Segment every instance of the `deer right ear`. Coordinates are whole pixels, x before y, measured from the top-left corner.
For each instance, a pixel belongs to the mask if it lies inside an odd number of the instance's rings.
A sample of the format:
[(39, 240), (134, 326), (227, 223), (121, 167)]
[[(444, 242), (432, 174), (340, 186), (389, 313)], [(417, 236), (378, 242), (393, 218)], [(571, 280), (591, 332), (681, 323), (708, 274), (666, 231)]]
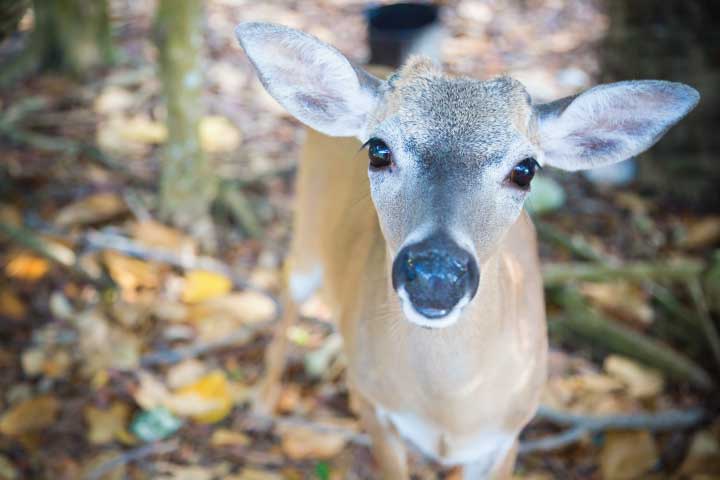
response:
[(330, 136), (362, 136), (369, 115), (376, 103), (379, 80), (363, 70), (355, 67), (336, 49), (305, 33), (276, 24), (251, 22), (240, 24), (235, 31), (237, 38), (256, 69), (262, 83), (269, 93), (295, 117), (310, 127)]

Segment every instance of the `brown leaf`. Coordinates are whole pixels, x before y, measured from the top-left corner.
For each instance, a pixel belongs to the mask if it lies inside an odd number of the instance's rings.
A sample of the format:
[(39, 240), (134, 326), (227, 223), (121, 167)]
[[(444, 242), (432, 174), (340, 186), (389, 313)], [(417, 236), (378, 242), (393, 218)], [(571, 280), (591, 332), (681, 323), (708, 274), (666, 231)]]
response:
[(8, 289), (0, 290), (0, 317), (4, 316), (14, 320), (18, 320), (25, 317), (27, 311), (25, 305), (15, 293)]
[(131, 436), (126, 429), (129, 417), (129, 406), (120, 402), (115, 402), (107, 409), (100, 409), (93, 406), (86, 407), (85, 412), (85, 419), (89, 427), (88, 434), (88, 439), (91, 444), (99, 444), (108, 443), (115, 440), (127, 441)]
[(57, 214), (54, 223), (60, 227), (67, 227), (77, 225), (85, 225), (108, 220), (127, 211), (127, 206), (124, 201), (118, 194), (108, 192), (93, 194), (64, 207)]
[(225, 429), (219, 429), (214, 431), (210, 440), (211, 445), (218, 447), (227, 446), (246, 446), (251, 443), (251, 439), (243, 433)]
[(690, 249), (697, 249), (709, 247), (716, 244), (720, 241), (720, 216), (711, 216), (692, 223), (687, 230), (687, 235), (681, 243), (682, 247)]
[(709, 429), (695, 432), (686, 457), (679, 471), (682, 476), (700, 475), (704, 474), (709, 475), (720, 475), (720, 439), (716, 433)]
[(10, 436), (16, 436), (44, 429), (53, 423), (57, 416), (60, 406), (59, 402), (54, 396), (48, 395), (37, 396), (14, 405), (0, 417), (0, 433)]
[(315, 459), (327, 459), (339, 453), (344, 447), (347, 441), (345, 436), (339, 433), (325, 432), (319, 432), (308, 427), (284, 425), (278, 429), (282, 439), (282, 448), (286, 455), (294, 460)]
[(613, 480), (629, 480), (643, 478), (648, 471), (655, 466), (658, 460), (658, 451), (653, 438), (648, 431), (625, 432), (615, 431), (606, 433), (601, 455), (601, 469), (604, 479)]
[(636, 398), (647, 398), (655, 396), (661, 393), (664, 387), (663, 377), (659, 371), (645, 367), (625, 357), (617, 355), (610, 355), (605, 359), (604, 368), (607, 373), (622, 382), (627, 388), (630, 395)]

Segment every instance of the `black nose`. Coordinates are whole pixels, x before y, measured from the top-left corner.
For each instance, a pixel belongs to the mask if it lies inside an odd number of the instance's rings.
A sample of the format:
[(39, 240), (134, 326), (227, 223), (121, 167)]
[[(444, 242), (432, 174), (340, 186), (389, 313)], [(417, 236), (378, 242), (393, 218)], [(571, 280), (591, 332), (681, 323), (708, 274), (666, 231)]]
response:
[(441, 318), (448, 314), (466, 294), (470, 300), (475, 295), (479, 281), (479, 271), (474, 257), (455, 243), (447, 234), (440, 232), (431, 235), (417, 243), (406, 246), (399, 253), (393, 263), (392, 276), (393, 286), (397, 292), (404, 286), (410, 301), (417, 312), (430, 319)]

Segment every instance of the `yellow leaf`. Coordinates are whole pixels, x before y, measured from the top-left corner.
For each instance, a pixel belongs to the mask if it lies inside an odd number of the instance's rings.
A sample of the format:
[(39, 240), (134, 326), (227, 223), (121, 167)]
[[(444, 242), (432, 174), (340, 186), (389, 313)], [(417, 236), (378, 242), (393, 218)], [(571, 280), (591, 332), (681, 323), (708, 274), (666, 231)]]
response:
[(118, 125), (120, 137), (127, 141), (143, 144), (159, 144), (164, 142), (167, 138), (167, 130), (164, 124), (152, 120), (148, 117), (143, 115), (137, 115), (133, 117), (125, 119), (125, 121)]
[(64, 207), (58, 212), (55, 221), (56, 225), (64, 227), (89, 224), (108, 220), (118, 215), (127, 211), (127, 207), (124, 201), (119, 195), (109, 192), (104, 192), (91, 195)]
[(212, 445), (217, 447), (228, 446), (248, 446), (251, 442), (250, 438), (246, 435), (240, 432), (236, 432), (226, 429), (219, 429), (214, 431), (210, 441)]
[(106, 250), (103, 254), (103, 259), (111, 277), (124, 291), (131, 292), (139, 288), (156, 288), (158, 285), (158, 274), (156, 266), (150, 263), (140, 260), (125, 256), (116, 252)]
[(9, 277), (21, 280), (30, 281), (36, 281), (45, 276), (50, 267), (48, 261), (42, 258), (28, 254), (20, 253), (12, 257), (5, 267), (5, 272)]
[(234, 403), (229, 384), (224, 373), (216, 370), (206, 375), (194, 383), (180, 389), (172, 395), (168, 402), (168, 407), (179, 416), (189, 416), (200, 423), (215, 423), (226, 417), (232, 409)]
[(647, 398), (655, 396), (661, 393), (664, 387), (663, 377), (659, 371), (645, 367), (627, 358), (617, 355), (610, 355), (605, 359), (604, 366), (605, 371), (610, 375), (625, 384), (630, 395), (636, 398)]
[(313, 459), (324, 459), (329, 458), (339, 453), (344, 447), (346, 443), (346, 436), (337, 433), (321, 432), (305, 427), (299, 426), (282, 426), (279, 430), (282, 440), (282, 448), (286, 455), (294, 460)]
[(239, 131), (234, 124), (224, 117), (220, 116), (207, 116), (202, 118), (199, 127), (202, 150), (211, 153), (220, 153), (231, 152), (237, 149), (241, 141), (241, 136)]
[(644, 475), (658, 462), (658, 452), (653, 438), (647, 431), (625, 432), (607, 432), (601, 454), (601, 464), (602, 478), (613, 480), (628, 480), (644, 478)]
[(101, 409), (91, 406), (86, 407), (85, 412), (85, 419), (89, 427), (88, 434), (88, 439), (91, 444), (99, 444), (108, 443), (114, 440), (121, 440), (129, 438), (129, 434), (126, 430), (126, 426), (129, 418), (129, 409), (127, 405), (120, 402), (114, 402), (110, 408), (106, 409)]
[(1, 291), (0, 292), (0, 316), (4, 316), (13, 319), (18, 320), (22, 318), (26, 315), (26, 309), (25, 305), (15, 293), (6, 289)]
[(49, 395), (43, 395), (26, 400), (14, 405), (0, 417), (0, 433), (10, 436), (16, 436), (40, 430), (46, 428), (54, 422), (57, 416), (59, 408), (59, 403), (57, 399)]
[(199, 270), (189, 272), (186, 276), (184, 287), (182, 293), (182, 300), (187, 303), (197, 303), (219, 297), (230, 292), (232, 288), (232, 283), (230, 279), (223, 275), (218, 273)]

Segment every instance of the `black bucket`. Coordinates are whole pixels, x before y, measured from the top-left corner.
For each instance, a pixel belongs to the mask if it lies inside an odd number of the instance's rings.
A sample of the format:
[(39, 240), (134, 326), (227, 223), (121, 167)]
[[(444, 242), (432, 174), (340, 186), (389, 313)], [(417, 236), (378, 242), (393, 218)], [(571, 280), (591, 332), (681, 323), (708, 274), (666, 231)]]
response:
[(368, 38), (370, 49), (370, 64), (394, 67), (401, 65), (408, 56), (412, 54), (424, 55), (439, 61), (440, 54), (442, 31), (439, 16), (440, 10), (439, 6), (426, 3), (397, 3), (370, 8), (366, 12), (368, 27)]

